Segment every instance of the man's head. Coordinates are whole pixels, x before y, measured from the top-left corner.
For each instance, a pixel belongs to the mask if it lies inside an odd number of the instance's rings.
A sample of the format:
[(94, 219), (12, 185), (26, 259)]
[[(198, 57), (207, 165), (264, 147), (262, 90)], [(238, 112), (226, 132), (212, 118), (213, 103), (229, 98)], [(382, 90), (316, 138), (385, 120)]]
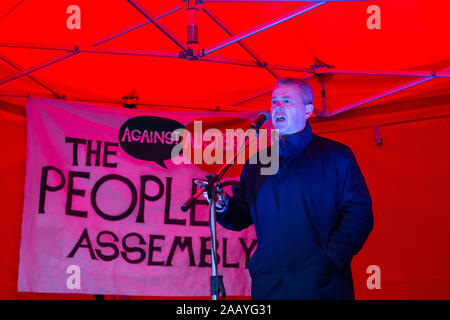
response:
[(278, 129), (281, 135), (293, 134), (304, 129), (307, 120), (311, 115), (314, 109), (313, 104), (314, 95), (311, 86), (305, 81), (301, 79), (285, 78), (279, 78), (276, 83), (272, 93), (271, 110), (272, 122), (275, 129)]

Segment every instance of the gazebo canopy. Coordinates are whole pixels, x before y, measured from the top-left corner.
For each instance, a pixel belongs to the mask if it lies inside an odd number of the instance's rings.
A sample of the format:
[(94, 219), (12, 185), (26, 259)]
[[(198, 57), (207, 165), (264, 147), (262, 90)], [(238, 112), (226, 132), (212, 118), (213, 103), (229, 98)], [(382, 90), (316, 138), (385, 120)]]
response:
[(450, 69), (448, 46), (445, 38), (449, 30), (447, 19), (449, 4), (443, 0), (428, 2), (423, 0), (403, 1), (245, 1), (117, 0), (107, 1), (31, 1), (5, 0), (0, 6), (0, 99), (24, 107), (28, 95), (121, 106), (123, 96), (138, 95), (139, 108), (169, 107), (237, 111), (264, 110), (270, 107), (270, 91), (277, 77), (299, 77), (307, 79), (315, 88), (315, 116), (328, 117), (353, 108), (362, 108), (404, 100), (413, 100), (443, 96), (448, 100)]

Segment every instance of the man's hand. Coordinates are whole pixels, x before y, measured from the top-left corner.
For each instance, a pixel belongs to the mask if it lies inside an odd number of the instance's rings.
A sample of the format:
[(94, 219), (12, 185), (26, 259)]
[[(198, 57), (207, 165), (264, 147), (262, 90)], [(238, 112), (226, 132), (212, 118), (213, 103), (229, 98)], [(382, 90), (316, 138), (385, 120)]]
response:
[[(216, 193), (216, 200), (215, 205), (217, 210), (223, 210), (227, 205), (228, 200), (229, 198), (227, 194), (222, 192), (218, 193)], [(195, 180), (194, 183), (202, 187), (207, 187), (208, 183), (206, 181), (200, 180)], [(211, 203), (212, 199), (209, 197), (207, 191), (203, 192), (203, 195), (208, 202)]]

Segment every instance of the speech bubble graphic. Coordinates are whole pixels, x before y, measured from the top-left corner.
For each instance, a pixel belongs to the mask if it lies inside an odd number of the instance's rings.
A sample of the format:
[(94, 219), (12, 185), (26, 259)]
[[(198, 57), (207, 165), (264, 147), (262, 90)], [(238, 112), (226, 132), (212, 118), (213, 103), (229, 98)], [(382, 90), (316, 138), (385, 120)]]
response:
[(142, 160), (154, 162), (166, 169), (164, 161), (170, 159), (172, 149), (177, 143), (179, 137), (173, 136), (173, 132), (177, 129), (182, 129), (185, 127), (180, 123), (172, 119), (150, 116), (138, 116), (128, 120), (121, 126), (118, 137), (121, 148), (128, 154), (133, 157)]

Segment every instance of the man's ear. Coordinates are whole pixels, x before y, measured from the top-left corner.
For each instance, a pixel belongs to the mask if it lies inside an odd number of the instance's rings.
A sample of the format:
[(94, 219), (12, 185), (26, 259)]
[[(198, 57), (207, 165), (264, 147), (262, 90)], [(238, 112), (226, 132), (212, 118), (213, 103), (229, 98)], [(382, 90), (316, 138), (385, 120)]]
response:
[(305, 106), (305, 116), (307, 120), (312, 114), (314, 110), (314, 108), (313, 104), (308, 104), (306, 105)]

